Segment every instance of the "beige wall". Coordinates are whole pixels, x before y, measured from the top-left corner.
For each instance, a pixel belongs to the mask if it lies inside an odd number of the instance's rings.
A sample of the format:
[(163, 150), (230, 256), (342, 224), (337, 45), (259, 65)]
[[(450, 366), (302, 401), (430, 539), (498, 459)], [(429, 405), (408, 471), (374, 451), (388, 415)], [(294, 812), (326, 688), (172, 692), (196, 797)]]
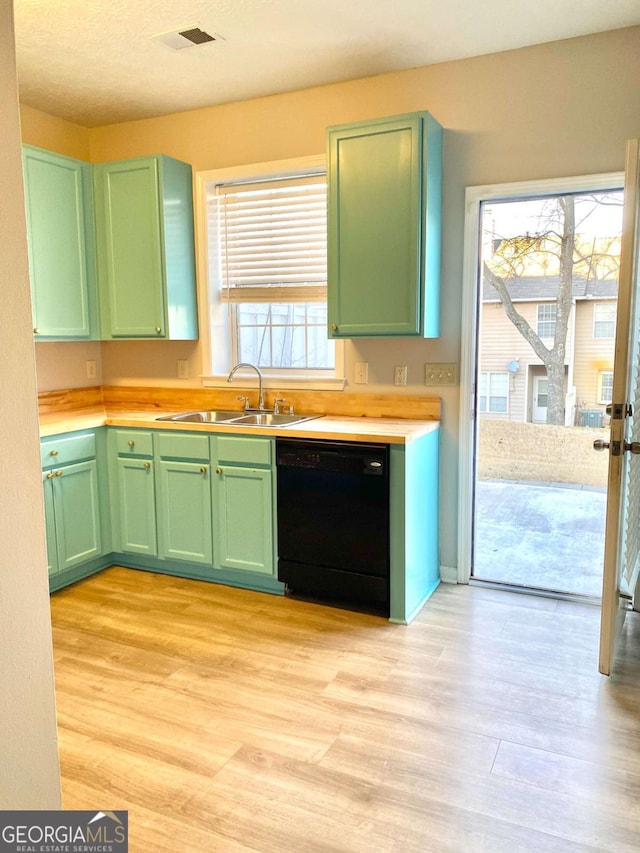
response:
[(0, 114), (2, 118), (2, 154), (0, 161), (0, 289), (3, 299), (3, 327), (0, 344), (0, 444), (3, 454), (0, 500), (0, 781), (0, 809), (59, 809), (60, 797), (52, 666), (51, 635), (40, 466), (34, 356), (31, 328), (24, 207), (20, 160), (20, 138), (11, 0), (0, 0)]
[[(445, 128), (444, 216), (441, 337), (435, 341), (364, 340), (347, 345), (347, 376), (351, 380), (356, 359), (369, 362), (370, 385), (355, 388), (393, 393), (393, 365), (408, 364), (409, 391), (424, 392), (424, 362), (455, 362), (459, 361), (465, 186), (623, 170), (625, 139), (640, 136), (640, 26), (586, 37), (243, 102), (88, 130), (90, 159), (96, 161), (160, 152), (188, 161), (198, 170), (322, 153), (326, 125), (428, 108)], [(115, 342), (101, 347), (104, 381), (175, 382), (176, 358), (188, 358), (192, 378), (201, 371), (199, 345)], [(442, 564), (456, 566), (458, 388), (430, 389), (443, 397)], [(69, 384), (68, 367), (60, 371), (60, 385)]]
[(20, 114), (22, 138), (24, 143), (48, 149), (67, 156), (90, 161), (89, 130), (79, 126), (25, 105), (20, 105)]

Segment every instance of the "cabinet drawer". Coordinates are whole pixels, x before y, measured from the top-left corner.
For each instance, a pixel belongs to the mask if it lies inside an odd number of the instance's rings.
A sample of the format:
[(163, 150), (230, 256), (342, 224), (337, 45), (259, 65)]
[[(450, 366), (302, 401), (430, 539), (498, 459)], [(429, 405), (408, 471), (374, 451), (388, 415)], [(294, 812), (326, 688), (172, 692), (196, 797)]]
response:
[(96, 458), (96, 446), (95, 433), (76, 435), (41, 442), (41, 462), (43, 468), (58, 466), (85, 459)]
[(119, 430), (116, 435), (116, 446), (118, 455), (123, 456), (153, 456), (153, 438), (152, 433), (133, 430)]
[(267, 438), (255, 438), (220, 436), (215, 439), (216, 445), (215, 455), (220, 463), (245, 463), (270, 466), (272, 457), (272, 440)]
[(199, 461), (209, 461), (210, 455), (208, 435), (204, 435), (160, 433), (157, 437), (157, 449), (162, 459), (179, 459)]

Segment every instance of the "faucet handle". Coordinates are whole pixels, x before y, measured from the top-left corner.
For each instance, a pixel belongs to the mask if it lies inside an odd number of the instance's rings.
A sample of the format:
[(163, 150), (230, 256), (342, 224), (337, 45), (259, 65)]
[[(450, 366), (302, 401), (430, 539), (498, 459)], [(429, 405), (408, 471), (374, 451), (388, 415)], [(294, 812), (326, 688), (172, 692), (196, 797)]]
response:
[(282, 403), (286, 402), (286, 398), (276, 397), (274, 400), (273, 410), (274, 414), (278, 414), (280, 413), (279, 404)]
[(237, 399), (239, 401), (243, 401), (244, 405), (244, 410), (246, 411), (249, 407), (249, 400), (248, 396), (238, 396)]

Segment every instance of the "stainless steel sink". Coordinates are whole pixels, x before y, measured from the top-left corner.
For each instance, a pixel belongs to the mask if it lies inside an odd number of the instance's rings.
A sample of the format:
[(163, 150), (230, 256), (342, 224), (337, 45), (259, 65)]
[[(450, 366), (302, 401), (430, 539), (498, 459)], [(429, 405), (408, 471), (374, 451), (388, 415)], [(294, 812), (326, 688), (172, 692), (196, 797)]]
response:
[(235, 411), (210, 410), (184, 413), (159, 417), (155, 420), (163, 421), (220, 424), (243, 426), (282, 427), (321, 417), (321, 415), (306, 415), (276, 414), (272, 412), (256, 412), (246, 413)]
[(252, 413), (233, 420), (234, 424), (246, 426), (261, 426), (274, 427), (291, 425), (319, 417), (319, 415), (295, 415), (267, 413)]
[(211, 410), (209, 411), (202, 411), (183, 413), (167, 416), (159, 417), (155, 420), (164, 421), (194, 422), (197, 423), (221, 423), (230, 421), (238, 418), (242, 416), (242, 412), (235, 411)]

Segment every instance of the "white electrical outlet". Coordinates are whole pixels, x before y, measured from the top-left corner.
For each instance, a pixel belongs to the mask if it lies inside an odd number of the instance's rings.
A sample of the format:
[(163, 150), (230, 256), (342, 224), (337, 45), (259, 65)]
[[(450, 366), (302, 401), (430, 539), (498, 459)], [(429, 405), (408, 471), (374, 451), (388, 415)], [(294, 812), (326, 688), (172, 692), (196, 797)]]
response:
[(187, 379), (189, 374), (188, 367), (188, 360), (184, 359), (177, 359), (177, 377), (180, 379)]
[(97, 368), (95, 360), (86, 360), (86, 372), (87, 378), (91, 379), (95, 379), (97, 376)]
[(368, 362), (357, 361), (359, 362), (355, 362), (354, 373), (354, 383), (359, 384), (368, 384)]
[(429, 386), (434, 385), (456, 385), (456, 365), (451, 363), (425, 363), (425, 385)]
[(394, 384), (398, 386), (405, 386), (407, 383), (407, 365), (396, 365), (394, 368)]

